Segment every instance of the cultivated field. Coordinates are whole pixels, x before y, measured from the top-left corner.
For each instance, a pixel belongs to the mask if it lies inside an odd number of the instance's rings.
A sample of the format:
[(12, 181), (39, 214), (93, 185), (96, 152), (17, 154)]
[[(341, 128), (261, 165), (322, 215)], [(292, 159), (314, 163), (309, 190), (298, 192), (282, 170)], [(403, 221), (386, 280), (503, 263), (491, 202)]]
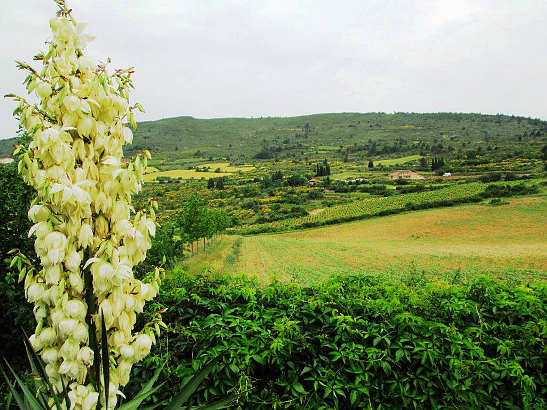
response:
[(376, 166), (381, 165), (385, 166), (400, 165), (410, 162), (418, 160), (423, 157), (420, 155), (409, 155), (411, 156), (407, 156), (398, 158), (390, 159), (378, 160), (374, 162), (375, 167)]
[[(217, 260), (211, 264), (227, 271), (257, 275), (265, 283), (275, 276), (285, 280), (294, 279), (305, 284), (316, 282), (336, 273), (373, 272), (385, 271), (394, 275), (424, 272), (451, 280), (454, 272), (461, 271), (460, 280), (482, 273), (503, 278), (524, 278), (547, 279), (547, 224), (544, 217), (547, 210), (547, 200), (543, 197), (510, 198), (508, 205), (494, 206), (484, 204), (418, 211), (320, 228), (304, 230), (281, 234), (260, 235), (243, 237), (240, 248), (231, 258), (236, 260), (232, 267)], [(213, 251), (224, 258), (229, 252), (225, 249)], [(222, 245), (229, 248), (229, 240)]]
[[(228, 163), (207, 163), (199, 166), (200, 167), (204, 167), (206, 166), (210, 168), (210, 172), (199, 172), (194, 169), (179, 169), (166, 171), (150, 172), (144, 175), (144, 181), (147, 182), (153, 181), (159, 177), (165, 177), (187, 179), (192, 179), (215, 178), (232, 175), (233, 173), (250, 171), (256, 168), (252, 166), (232, 166)], [(213, 172), (219, 168), (220, 172)], [(157, 170), (156, 168), (150, 167), (151, 168)]]

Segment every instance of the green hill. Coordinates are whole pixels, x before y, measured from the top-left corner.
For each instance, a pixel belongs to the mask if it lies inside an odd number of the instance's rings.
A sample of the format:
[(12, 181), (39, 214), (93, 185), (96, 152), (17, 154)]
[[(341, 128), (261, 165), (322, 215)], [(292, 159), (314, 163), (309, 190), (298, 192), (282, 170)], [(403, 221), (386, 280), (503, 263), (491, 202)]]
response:
[[(146, 147), (164, 158), (188, 158), (228, 157), (232, 160), (246, 160), (254, 158), (300, 158), (333, 154), (372, 157), (379, 155), (386, 157), (425, 152), (429, 154), (447, 154), (474, 150), (498, 152), (501, 156), (506, 156), (508, 152), (517, 156), (539, 156), (547, 131), (547, 122), (542, 120), (502, 115), (463, 114), (451, 113), (417, 114), (413, 113), (334, 113), (282, 118), (271, 117), (259, 118), (233, 118), (199, 119), (186, 116), (139, 123), (133, 145), (125, 150), (129, 156)], [(13, 140), (0, 141), (0, 157), (11, 154)]]

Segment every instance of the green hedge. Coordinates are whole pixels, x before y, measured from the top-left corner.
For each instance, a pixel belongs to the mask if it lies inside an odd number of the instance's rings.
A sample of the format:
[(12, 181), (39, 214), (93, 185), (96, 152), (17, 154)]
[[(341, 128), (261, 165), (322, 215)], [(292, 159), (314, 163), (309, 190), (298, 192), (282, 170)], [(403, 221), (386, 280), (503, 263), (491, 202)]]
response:
[(169, 357), (168, 373), (169, 381), (160, 396), (174, 393), (199, 365), (223, 351), (224, 362), (197, 393), (196, 403), (234, 390), (243, 392), (239, 402), (243, 408), (544, 408), (547, 391), (545, 369), (546, 309), (546, 284), (508, 285), (483, 277), (466, 286), (415, 282), (397, 283), (389, 279), (365, 275), (335, 278), (317, 286), (306, 288), (293, 284), (274, 283), (262, 288), (247, 279), (192, 277), (180, 274), (165, 284), (157, 309), (163, 305), (168, 308), (164, 316), (171, 329), (162, 338), (154, 356), (138, 368), (136, 374), (146, 378), (157, 364), (161, 355)]

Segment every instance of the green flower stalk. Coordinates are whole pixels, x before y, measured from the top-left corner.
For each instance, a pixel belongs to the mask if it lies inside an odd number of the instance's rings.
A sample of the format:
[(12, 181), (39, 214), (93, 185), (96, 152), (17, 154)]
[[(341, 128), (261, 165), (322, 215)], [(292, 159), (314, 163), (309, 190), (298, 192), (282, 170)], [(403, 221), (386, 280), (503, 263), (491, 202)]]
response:
[[(134, 111), (143, 109), (139, 104), (129, 105), (132, 69), (110, 71), (107, 63), (99, 63), (84, 54), (87, 44), (93, 37), (84, 34), (85, 25), (76, 22), (63, 0), (56, 0), (59, 10), (50, 23), (52, 38), (46, 43), (50, 49), (34, 58), (43, 64), (38, 70), (24, 63), (18, 63), (18, 68), (29, 71), (25, 83), (29, 94), (35, 93), (38, 101), (35, 105), (23, 98), (11, 95), (19, 104), (15, 112), (21, 126), (31, 138), (29, 146), (19, 146), (16, 151), (20, 158), (19, 170), (26, 182), (36, 189), (36, 197), (28, 214), (34, 224), (28, 233), (35, 236), (35, 249), (41, 263), (40, 271), (27, 268), (23, 271), (25, 293), (28, 300), (33, 303), (37, 327), (29, 341), (46, 364), (45, 370), (51, 384), (61, 391), (63, 385), (69, 386), (70, 407), (76, 409), (95, 409), (98, 403), (103, 407), (114, 408), (121, 387), (128, 383), (132, 366), (148, 354), (162, 323), (160, 318), (135, 333), (136, 315), (142, 312), (144, 304), (158, 294), (161, 269), (157, 270), (142, 282), (133, 276), (133, 267), (144, 260), (155, 231), (155, 201), (150, 201), (148, 209), (136, 211), (131, 205), (132, 196), (141, 189), (143, 173), (150, 155), (147, 151), (130, 161), (123, 159), (123, 146), (132, 142), (133, 134), (127, 123), (135, 128)], [(109, 385), (104, 386), (98, 348), (105, 339), (108, 343)], [(106, 334), (101, 331), (103, 317)]]

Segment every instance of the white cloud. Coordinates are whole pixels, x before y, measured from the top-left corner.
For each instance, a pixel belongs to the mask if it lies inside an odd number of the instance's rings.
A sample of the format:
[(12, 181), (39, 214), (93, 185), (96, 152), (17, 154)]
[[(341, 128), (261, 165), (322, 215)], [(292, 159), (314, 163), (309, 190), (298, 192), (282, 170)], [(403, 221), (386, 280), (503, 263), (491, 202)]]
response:
[[(111, 56), (115, 66), (136, 66), (134, 98), (144, 104), (148, 112), (139, 119), (152, 119), (180, 115), (193, 115), (199, 117), (277, 115), (296, 115), (315, 112), (359, 111), (462, 111), (517, 114), (547, 119), (546, 87), (547, 57), (543, 50), (547, 32), (547, 5), (546, 1), (452, 0), (425, 1), (347, 0), (336, 2), (321, 0), (226, 0), (220, 1), (188, 0), (119, 0), (71, 0), (76, 19), (89, 22), (88, 31), (97, 36), (88, 53), (101, 59)], [(0, 34), (4, 40), (0, 45), (0, 92), (22, 92), (23, 74), (15, 69), (14, 59), (29, 60), (48, 37), (48, 20), (55, 10), (53, 1), (27, 0), (4, 9), (0, 19)], [(12, 136), (16, 128), (16, 122), (10, 119), (13, 103), (0, 101), (0, 137)]]

